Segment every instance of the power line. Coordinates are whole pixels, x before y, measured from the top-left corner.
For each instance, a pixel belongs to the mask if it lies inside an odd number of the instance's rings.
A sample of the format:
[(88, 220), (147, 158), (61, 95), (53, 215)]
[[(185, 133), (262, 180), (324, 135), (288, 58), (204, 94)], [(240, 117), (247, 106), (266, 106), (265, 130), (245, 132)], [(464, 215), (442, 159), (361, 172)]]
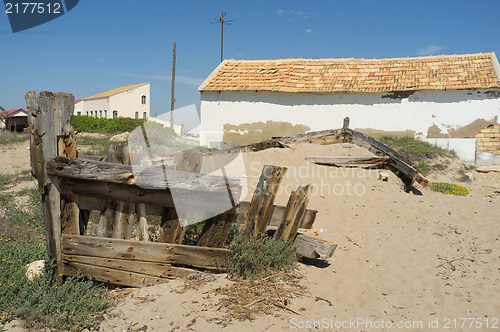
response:
[(236, 20), (225, 20), (225, 16), (227, 15), (227, 12), (222, 12), (221, 17), (217, 19), (216, 19), (210, 24), (221, 24), (221, 63), (223, 60), (223, 44), (224, 24), (230, 25), (231, 23), (235, 21)]

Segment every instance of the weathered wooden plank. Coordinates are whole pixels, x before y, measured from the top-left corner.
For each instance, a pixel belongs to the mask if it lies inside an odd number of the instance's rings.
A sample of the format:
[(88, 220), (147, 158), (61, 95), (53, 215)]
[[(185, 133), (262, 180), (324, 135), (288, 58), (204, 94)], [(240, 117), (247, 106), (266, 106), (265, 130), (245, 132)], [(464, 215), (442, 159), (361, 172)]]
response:
[(286, 168), (284, 167), (265, 165), (263, 168), (258, 184), (254, 192), (244, 223), (243, 232), (248, 235), (252, 233), (258, 234), (264, 232), (271, 218), (273, 204), (282, 176), (286, 173)]
[(96, 257), (72, 255), (63, 255), (63, 263), (70, 266), (74, 263), (77, 263), (124, 271), (142, 274), (153, 277), (160, 278), (166, 278), (170, 279), (177, 278), (186, 277), (195, 273), (195, 270), (180, 267), (176, 267), (168, 264), (153, 262), (137, 261), (121, 259), (104, 258)]
[(360, 164), (382, 164), (387, 162), (391, 158), (388, 156), (365, 156), (361, 157), (333, 156), (309, 156), (304, 159), (308, 161), (316, 164), (325, 165)]
[(144, 241), (149, 241), (149, 233), (147, 221), (147, 217), (146, 219), (147, 214), (146, 205), (144, 204), (136, 204), (137, 218), (138, 218), (139, 226), (139, 240)]
[[(112, 200), (108, 200), (110, 201), (94, 197), (93, 198), (82, 196), (78, 196), (79, 200), (80, 208), (87, 210), (100, 210), (99, 223), (95, 229), (97, 237), (113, 237), (114, 227), (114, 220), (117, 209), (118, 202)], [(85, 202), (92, 202), (92, 206), (90, 206)]]
[(209, 211), (216, 211), (221, 208), (213, 202), (223, 202), (227, 200), (228, 192), (226, 179), (236, 196), (241, 189), (238, 179), (230, 178), (225, 179), (221, 177), (169, 170), (139, 167), (86, 160), (62, 157), (58, 157), (48, 162), (48, 171), (52, 178), (58, 178), (58, 185), (61, 192), (121, 201), (149, 204), (160, 206), (175, 207), (170, 192), (175, 191), (176, 199), (180, 201), (189, 201), (192, 208)]
[(297, 190), (292, 192), (289, 198), (284, 215), (283, 219), (280, 225), (274, 235), (274, 239), (281, 241), (293, 241), (297, 233), (299, 227), (299, 223), (304, 216), (306, 208), (308, 203), (309, 197), (308, 198), (309, 185), (304, 188), (300, 187)]
[(63, 235), (62, 240), (62, 252), (67, 255), (89, 256), (105, 258), (128, 259), (126, 260), (143, 261), (183, 265), (213, 270), (224, 271), (227, 267), (227, 258), (230, 250), (219, 248), (212, 248), (175, 244), (157, 243), (109, 238), (88, 237), (80, 236), (69, 236)]
[(400, 154), (372, 137), (369, 136), (351, 129), (347, 129), (347, 133), (351, 134), (351, 142), (364, 147), (378, 155), (387, 156), (391, 157), (386, 164), (403, 182), (405, 187), (405, 191), (409, 192), (411, 189), (418, 173), (415, 168), (405, 162), (405, 158)]
[(125, 271), (109, 268), (107, 268), (74, 262), (74, 263), (63, 265), (63, 274), (69, 276), (74, 276), (80, 271), (82, 275), (96, 281), (125, 286), (136, 287), (142, 287), (155, 285), (167, 282), (170, 279), (159, 277), (154, 277), (139, 273)]
[[(90, 210), (101, 210), (101, 200), (100, 198), (84, 196), (79, 196), (79, 204), (80, 208)], [(273, 205), (271, 219), (269, 225), (272, 226), (279, 226), (283, 218), (285, 210), (284, 206)], [(299, 228), (311, 229), (317, 214), (317, 210), (306, 209), (304, 217), (299, 224)], [(250, 203), (247, 201), (242, 201), (238, 204), (236, 213), (237, 215), (236, 223), (244, 224)], [(161, 216), (163, 207), (148, 204), (144, 206), (148, 215), (154, 215)]]
[(333, 244), (327, 241), (315, 238), (298, 233), (294, 240), (294, 244), (296, 247), (296, 254), (303, 257), (321, 259), (326, 260), (332, 256), (338, 244)]
[(224, 213), (220, 214), (205, 221), (199, 240), (197, 243), (198, 246), (213, 247), (223, 247), (226, 241), (230, 231), (231, 226), (234, 221), (236, 217), (236, 209), (234, 208)]
[(162, 215), (161, 225), (160, 232), (160, 242), (167, 243), (178, 244), (182, 243), (184, 233), (184, 229), (181, 224), (177, 214), (175, 208), (164, 208)]
[(342, 142), (342, 129), (335, 129), (333, 130), (327, 130), (305, 133), (307, 134), (301, 134), (289, 137), (281, 138), (280, 137), (280, 141), (289, 145), (291, 144), (308, 143), (314, 143), (321, 144), (323, 141), (323, 144), (330, 144), (340, 142)]
[(427, 179), (420, 173), (418, 173), (415, 180), (416, 181), (422, 185), (423, 187), (427, 187), (429, 183), (428, 179)]
[(129, 240), (131, 237), (132, 228), (135, 217), (134, 215), (135, 211), (135, 204), (131, 202), (121, 202), (121, 201), (117, 203), (117, 209), (115, 212), (114, 218), (113, 237), (116, 238)]
[[(32, 172), (38, 181), (45, 226), (47, 249), (49, 259), (55, 259), (57, 274), (62, 272), (62, 260), (60, 252), (61, 226), (61, 197), (53, 182), (48, 176), (46, 170), (47, 162), (59, 154), (58, 137), (67, 137), (74, 138), (74, 132), (71, 126), (71, 119), (73, 115), (74, 103), (73, 95), (66, 93), (54, 93), (43, 91), (37, 96), (35, 91), (29, 91), (25, 97), (29, 123), (30, 143), (30, 153)], [(74, 204), (64, 211), (68, 222), (68, 228), (75, 232)], [(68, 148), (68, 154), (73, 147), (69, 143), (63, 148)], [(64, 201), (75, 203), (68, 198)]]
[[(80, 228), (79, 221), (79, 209), (78, 207), (77, 196), (73, 195), (61, 195), (61, 229), (62, 233), (80, 235), (80, 229), (83, 229), (83, 224)], [(73, 133), (57, 137), (58, 149), (58, 155), (66, 157), (77, 157), (77, 146), (75, 137)], [(65, 105), (64, 108), (69, 108), (69, 105)]]

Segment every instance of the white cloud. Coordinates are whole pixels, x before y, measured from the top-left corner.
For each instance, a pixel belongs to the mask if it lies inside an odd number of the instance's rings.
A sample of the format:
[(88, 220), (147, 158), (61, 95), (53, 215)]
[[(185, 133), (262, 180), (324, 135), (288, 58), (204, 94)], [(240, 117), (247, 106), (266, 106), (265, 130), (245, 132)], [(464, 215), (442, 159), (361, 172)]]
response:
[(306, 29), (305, 32), (308, 33), (312, 33), (312, 29)]
[(445, 49), (444, 48), (443, 46), (435, 45), (429, 45), (425, 47), (417, 50), (417, 54), (425, 56), (426, 55), (434, 55), (439, 52), (440, 52)]
[(281, 15), (285, 12), (284, 11), (283, 9), (279, 9), (276, 13), (277, 15)]

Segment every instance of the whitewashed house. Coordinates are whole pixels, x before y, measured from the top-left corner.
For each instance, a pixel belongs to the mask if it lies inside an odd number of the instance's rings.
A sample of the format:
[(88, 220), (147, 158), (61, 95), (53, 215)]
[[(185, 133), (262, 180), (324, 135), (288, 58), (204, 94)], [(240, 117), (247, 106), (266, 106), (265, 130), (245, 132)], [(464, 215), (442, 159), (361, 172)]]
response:
[(275, 136), (287, 136), (306, 132), (342, 127), (344, 117), (349, 117), (352, 128), (376, 137), (384, 134), (399, 135), (410, 135), (455, 149), (461, 158), (472, 162), (476, 159), (475, 137), (481, 129), (491, 124), (498, 124), (500, 117), (500, 69), (495, 53), (384, 59), (323, 59), (315, 60), (297, 59), (275, 60), (224, 60), (210, 75), (199, 88), (201, 95), (201, 144), (211, 147), (219, 147), (224, 142), (243, 144), (259, 141)]
[(75, 101), (75, 107), (74, 114), (91, 116), (99, 118), (108, 118), (125, 117), (141, 119), (149, 119), (150, 115), (150, 83), (143, 83), (141, 84), (131, 85), (113, 89), (84, 99), (79, 101)]

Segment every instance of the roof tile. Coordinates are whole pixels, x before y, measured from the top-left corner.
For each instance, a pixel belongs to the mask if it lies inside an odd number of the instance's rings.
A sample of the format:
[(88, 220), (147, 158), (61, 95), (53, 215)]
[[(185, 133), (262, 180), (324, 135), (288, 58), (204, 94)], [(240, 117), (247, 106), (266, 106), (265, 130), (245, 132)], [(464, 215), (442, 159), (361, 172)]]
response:
[(199, 91), (266, 91), (299, 92), (387, 92), (407, 89), (422, 90), (462, 89), (483, 88), (500, 88), (500, 82), (497, 70), (499, 66), (494, 53), (468, 55), (436, 56), (427, 57), (374, 60), (356, 59), (321, 59), (317, 60), (309, 59), (265, 60), (225, 60), (200, 87)]

